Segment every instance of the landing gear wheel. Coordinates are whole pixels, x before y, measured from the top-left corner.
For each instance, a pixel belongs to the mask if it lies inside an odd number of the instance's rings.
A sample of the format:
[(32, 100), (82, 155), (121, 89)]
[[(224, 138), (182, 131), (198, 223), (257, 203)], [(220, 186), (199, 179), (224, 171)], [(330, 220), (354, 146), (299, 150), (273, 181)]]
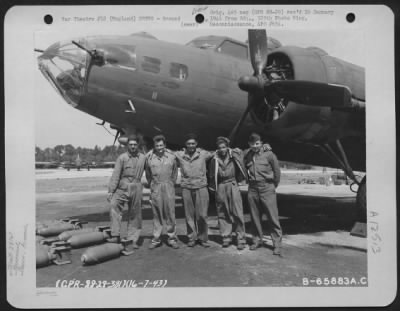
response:
[(367, 212), (366, 191), (366, 176), (364, 176), (360, 184), (358, 189), (356, 198), (357, 212), (357, 217), (356, 221), (366, 223), (367, 216)]

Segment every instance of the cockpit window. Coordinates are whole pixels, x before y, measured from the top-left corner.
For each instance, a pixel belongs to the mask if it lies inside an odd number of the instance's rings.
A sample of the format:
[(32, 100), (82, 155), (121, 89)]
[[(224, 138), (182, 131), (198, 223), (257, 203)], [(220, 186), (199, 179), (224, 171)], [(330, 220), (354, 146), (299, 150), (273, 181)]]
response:
[(59, 54), (61, 58), (67, 59), (70, 62), (81, 65), (84, 65), (86, 62), (87, 53), (73, 44), (66, 44), (68, 45), (61, 46), (59, 50)]
[(141, 65), (142, 69), (145, 71), (153, 73), (158, 73), (160, 72), (160, 68), (161, 62), (159, 59), (151, 57), (145, 56), (143, 56), (143, 61)]
[(217, 52), (224, 54), (230, 55), (234, 57), (245, 59), (247, 59), (247, 54), (248, 50), (247, 46), (243, 45), (227, 40), (226, 40), (217, 48)]
[(203, 49), (215, 49), (221, 40), (213, 40), (207, 39), (201, 40), (202, 39), (197, 39), (192, 41), (187, 44), (189, 46), (198, 48)]
[(170, 76), (174, 78), (182, 81), (187, 79), (188, 75), (188, 68), (186, 65), (177, 63), (171, 63), (170, 66)]

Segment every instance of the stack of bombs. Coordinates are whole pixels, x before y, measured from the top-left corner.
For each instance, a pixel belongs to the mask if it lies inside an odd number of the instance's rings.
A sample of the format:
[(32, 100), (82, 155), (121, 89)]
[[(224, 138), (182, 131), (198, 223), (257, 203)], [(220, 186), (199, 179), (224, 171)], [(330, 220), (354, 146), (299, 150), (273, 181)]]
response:
[(61, 219), (50, 223), (37, 225), (36, 230), (36, 239), (37, 243), (36, 250), (36, 267), (44, 267), (52, 264), (61, 265), (71, 263), (71, 249), (76, 249), (94, 245), (98, 246), (89, 247), (81, 256), (81, 260), (84, 265), (96, 264), (110, 259), (117, 258), (121, 255), (129, 255), (133, 253), (132, 240), (126, 239), (122, 239), (120, 244), (114, 243), (105, 243), (111, 236), (111, 229), (107, 226), (99, 226), (95, 228), (83, 228), (81, 224), (88, 223), (73, 219)]

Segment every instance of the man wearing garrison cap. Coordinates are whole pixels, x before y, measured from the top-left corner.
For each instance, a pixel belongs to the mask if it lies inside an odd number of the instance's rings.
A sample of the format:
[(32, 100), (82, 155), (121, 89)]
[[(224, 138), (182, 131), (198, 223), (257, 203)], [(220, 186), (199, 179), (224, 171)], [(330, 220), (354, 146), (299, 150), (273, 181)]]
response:
[(209, 175), (210, 177), (210, 183), (209, 187), (215, 191), (216, 203), (220, 231), (223, 241), (222, 247), (228, 247), (232, 241), (232, 231), (235, 230), (237, 234), (237, 250), (243, 250), (246, 244), (245, 237), (245, 231), (243, 211), (242, 200), (238, 184), (247, 178), (244, 163), (243, 163), (240, 150), (229, 148), (230, 140), (225, 137), (218, 137), (216, 142), (218, 150), (210, 163)]
[(207, 222), (209, 199), (209, 195), (207, 187), (206, 163), (214, 154), (197, 147), (198, 143), (197, 136), (191, 133), (186, 136), (185, 144), (185, 148), (181, 151), (176, 152), (176, 156), (181, 170), (181, 181), (182, 195), (187, 227), (187, 234), (189, 239), (188, 246), (193, 247), (197, 243), (204, 247), (209, 247), (208, 238), (208, 226)]
[(247, 170), (249, 182), (248, 195), (248, 201), (251, 214), (253, 228), (252, 232), (253, 238), (253, 243), (250, 247), (250, 250), (255, 250), (262, 245), (263, 232), (261, 222), (262, 213), (266, 214), (274, 249), (273, 255), (281, 255), (282, 231), (279, 219), (277, 203), (275, 190), (280, 181), (280, 170), (279, 163), (275, 155), (270, 148), (266, 149), (262, 147), (262, 140), (259, 134), (253, 133), (250, 136), (248, 141), (250, 148), (244, 151), (244, 163)]
[(138, 138), (132, 135), (128, 137), (127, 148), (127, 152), (123, 153), (117, 158), (108, 188), (108, 196), (107, 200), (110, 202), (111, 236), (109, 242), (119, 243), (120, 239), (122, 218), (123, 210), (126, 203), (128, 206), (128, 222), (127, 237), (133, 240), (133, 247), (138, 248), (137, 244), (142, 226), (142, 212), (141, 208), (142, 192), (143, 188), (141, 182), (145, 164), (145, 155), (139, 152), (138, 146), (139, 142)]

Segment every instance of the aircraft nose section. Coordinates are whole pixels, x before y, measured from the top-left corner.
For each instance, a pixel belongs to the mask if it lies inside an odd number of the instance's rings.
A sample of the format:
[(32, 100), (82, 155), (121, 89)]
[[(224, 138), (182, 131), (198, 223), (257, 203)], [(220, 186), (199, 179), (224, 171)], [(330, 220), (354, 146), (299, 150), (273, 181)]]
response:
[[(79, 104), (79, 101), (84, 92), (86, 82), (86, 78), (88, 66), (89, 56), (86, 51), (81, 49), (72, 43), (72, 41), (68, 41), (66, 42), (58, 42), (52, 45), (47, 49), (38, 58), (39, 69), (45, 77), (61, 96), (71, 105), (75, 107)], [(83, 40), (75, 40), (79, 42)]]

